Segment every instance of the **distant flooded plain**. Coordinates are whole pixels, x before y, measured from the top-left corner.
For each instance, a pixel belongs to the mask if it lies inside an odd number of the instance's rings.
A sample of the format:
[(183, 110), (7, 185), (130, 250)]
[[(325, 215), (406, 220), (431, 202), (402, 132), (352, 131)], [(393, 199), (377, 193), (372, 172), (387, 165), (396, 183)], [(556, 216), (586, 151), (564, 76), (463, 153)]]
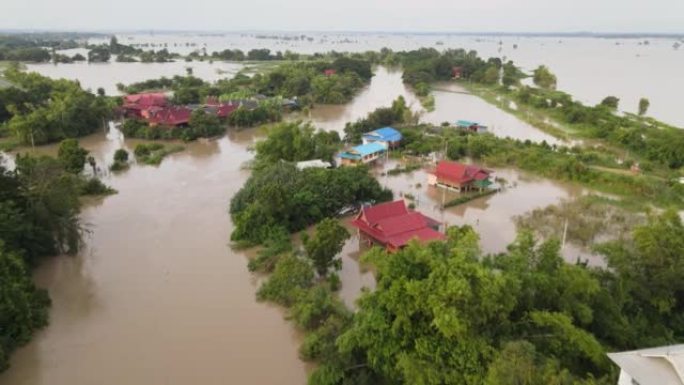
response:
[[(50, 325), (12, 356), (11, 368), (0, 377), (0, 385), (178, 384), (305, 384), (307, 367), (297, 356), (300, 337), (285, 319), (281, 309), (254, 301), (259, 279), (245, 268), (250, 253), (231, 249), (228, 242), (232, 226), (228, 213), (229, 200), (250, 175), (242, 165), (254, 157), (249, 149), (264, 133), (257, 129), (229, 133), (219, 140), (187, 143), (185, 151), (168, 156), (159, 167), (136, 165), (118, 174), (104, 173), (104, 181), (120, 193), (86, 203), (81, 219), (89, 228), (85, 247), (77, 256), (48, 259), (36, 272), (37, 285), (48, 289), (53, 300)], [(443, 196), (425, 183), (425, 170), (391, 177), (380, 175), (382, 167), (394, 168), (394, 160), (376, 169), (380, 183), (392, 189), (397, 197), (409, 193), (416, 197), (416, 208), (449, 225), (471, 224), (480, 234), (484, 252), (500, 252), (516, 237), (512, 216), (584, 193), (579, 188), (532, 177), (514, 170), (495, 170), (511, 184), (503, 192), (443, 211), (438, 208)], [(412, 93), (404, 87), (399, 72), (379, 67), (370, 85), (346, 106), (317, 106), (308, 117), (316, 126), (342, 132), (345, 122), (358, 119), (402, 94), (417, 111), (420, 107)], [(478, 120), (493, 127), (494, 134), (534, 140), (547, 139), (543, 133), (471, 95), (448, 92), (436, 95), (436, 110), (424, 118), (435, 123), (465, 119)], [(357, 262), (362, 251), (357, 238), (352, 237), (343, 249), (342, 298), (351, 307), (363, 287), (374, 287), (373, 275)], [(114, 150), (123, 147), (131, 151), (138, 141), (125, 139), (117, 130), (95, 134), (81, 140), (82, 145), (92, 153), (103, 170), (111, 162)], [(93, 88), (103, 86), (98, 74), (77, 71), (72, 67), (70, 76)], [(109, 74), (108, 83), (127, 83), (155, 76), (103, 71)], [(55, 145), (37, 148), (42, 153), (55, 153)], [(566, 259), (574, 260), (576, 252), (567, 248)]]

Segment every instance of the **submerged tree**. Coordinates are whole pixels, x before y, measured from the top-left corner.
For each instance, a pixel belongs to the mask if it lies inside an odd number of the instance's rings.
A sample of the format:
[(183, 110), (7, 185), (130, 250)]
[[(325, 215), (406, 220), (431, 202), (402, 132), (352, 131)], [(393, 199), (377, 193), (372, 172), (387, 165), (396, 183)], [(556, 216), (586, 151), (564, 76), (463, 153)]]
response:
[(602, 100), (600, 104), (601, 106), (605, 106), (613, 110), (617, 110), (618, 108), (620, 99), (614, 96), (607, 96)]
[[(82, 173), (87, 157), (88, 151), (80, 147), (78, 140), (74, 139), (66, 139), (60, 143), (58, 151), (58, 158), (63, 164), (66, 171), (76, 174)], [(95, 162), (94, 157), (91, 163)]]
[(551, 90), (555, 89), (557, 84), (557, 78), (546, 66), (542, 65), (533, 71), (533, 78), (534, 84), (541, 88)]
[(315, 233), (312, 237), (308, 237), (305, 233), (303, 236), (303, 242), (307, 257), (313, 261), (313, 265), (320, 276), (326, 276), (331, 268), (337, 270), (341, 270), (341, 260), (334, 257), (341, 252), (345, 242), (350, 236), (346, 228), (339, 224), (337, 220), (326, 218), (317, 225)]
[(650, 103), (649, 99), (645, 98), (641, 98), (639, 101), (638, 109), (638, 113), (640, 116), (644, 116), (647, 112), (650, 105)]

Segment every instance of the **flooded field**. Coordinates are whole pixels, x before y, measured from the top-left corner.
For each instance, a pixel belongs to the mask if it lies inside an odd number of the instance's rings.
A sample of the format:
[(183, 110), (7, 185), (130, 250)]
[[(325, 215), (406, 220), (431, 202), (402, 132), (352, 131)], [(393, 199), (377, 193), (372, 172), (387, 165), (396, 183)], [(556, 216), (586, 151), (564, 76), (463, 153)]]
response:
[[(452, 48), (475, 50), (485, 57), (497, 57), (503, 60), (512, 60), (528, 72), (543, 64), (548, 66), (558, 77), (558, 88), (568, 92), (585, 103), (596, 104), (609, 94), (621, 98), (620, 109), (636, 113), (639, 98), (645, 97), (650, 99), (649, 115), (684, 128), (684, 116), (681, 112), (678, 94), (684, 87), (684, 77), (679, 69), (684, 67), (684, 47), (675, 50), (674, 45), (679, 40), (672, 38), (632, 38), (552, 37), (506, 36), (463, 36), (451, 34), (444, 34), (309, 32), (285, 33), (270, 32), (266, 33), (166, 34), (139, 34), (119, 35), (119, 42), (126, 44), (148, 44), (150, 49), (166, 48), (170, 51), (184, 53), (205, 49), (209, 52), (238, 48), (247, 51), (254, 48), (267, 48), (273, 51), (290, 51), (304, 53), (327, 52), (331, 51), (350, 52), (376, 51), (386, 47), (396, 50), (407, 50), (430, 47), (440, 50)], [(108, 42), (108, 37), (92, 43)]]
[[(535, 209), (558, 203), (563, 199), (576, 198), (589, 192), (585, 189), (571, 184), (539, 178), (518, 170), (510, 169), (493, 169), (493, 178), (501, 178), (506, 182), (500, 182), (503, 188), (498, 193), (473, 200), (464, 204), (441, 210), (441, 204), (459, 197), (459, 193), (427, 185), (427, 167), (413, 172), (390, 176), (381, 174), (395, 167), (400, 161), (389, 160), (374, 169), (382, 185), (393, 190), (396, 199), (404, 197), (408, 203), (413, 202), (418, 210), (447, 226), (458, 225), (470, 225), (478, 232), (483, 253), (493, 253), (504, 252), (509, 244), (514, 241), (517, 233), (513, 218)], [(580, 258), (598, 266), (603, 263), (599, 257), (567, 244), (562, 253), (568, 262), (574, 262)], [(563, 236), (559, 233), (558, 238)]]
[(426, 113), (420, 120), (437, 125), (446, 122), (453, 123), (458, 119), (475, 121), (487, 126), (489, 132), (501, 137), (510, 137), (522, 140), (530, 140), (536, 142), (545, 141), (550, 144), (558, 144), (563, 143), (554, 137), (545, 133), (510, 114), (470, 94), (456, 83), (444, 83), (436, 85), (434, 93), (435, 101), (435, 107), (434, 111)]
[(221, 62), (187, 62), (181, 61), (166, 63), (121, 63), (117, 62), (103, 63), (93, 63), (79, 62), (67, 64), (27, 64), (27, 70), (39, 73), (52, 78), (63, 78), (79, 81), (82, 87), (95, 92), (99, 87), (104, 88), (107, 95), (118, 95), (117, 83), (128, 84), (163, 77), (172, 77), (176, 75), (186, 76), (188, 67), (192, 69), (193, 75), (208, 81), (215, 81), (220, 79), (233, 77), (243, 66), (242, 64)]
[[(242, 165), (254, 155), (247, 150), (262, 134), (258, 129), (230, 133), (218, 141), (187, 143), (185, 151), (167, 157), (159, 167), (136, 165), (119, 174), (105, 173), (104, 180), (120, 193), (87, 203), (81, 218), (91, 231), (86, 248), (77, 256), (50, 259), (36, 271), (36, 282), (48, 289), (53, 300), (50, 325), (12, 356), (12, 367), (0, 377), (0, 385), (179, 384), (198, 382), (205, 384), (305, 384), (307, 366), (298, 359), (297, 350), (300, 339), (280, 309), (254, 301), (259, 279), (246, 270), (248, 253), (232, 250), (228, 243), (232, 225), (227, 211), (230, 198), (243, 184), (250, 174)], [(449, 225), (470, 224), (480, 232), (484, 252), (500, 252), (516, 236), (512, 216), (584, 193), (581, 189), (528, 176), (513, 170), (496, 170), (513, 186), (498, 194), (443, 211), (438, 208), (442, 193), (426, 186), (424, 171), (379, 178), (382, 184), (392, 188), (398, 198), (402, 193), (415, 194), (417, 209)], [(345, 106), (315, 108), (310, 117), (318, 127), (341, 130), (345, 122), (356, 119), (403, 94), (415, 108), (420, 108), (411, 93), (402, 85), (400, 73), (379, 67), (372, 82), (355, 100)], [(495, 127), (495, 134), (524, 138), (545, 136), (514, 118), (505, 124), (489, 104), (471, 95), (449, 93), (437, 97), (437, 110), (425, 118), (440, 121), (467, 117)], [(374, 287), (373, 274), (358, 264), (361, 249), (357, 238), (353, 237), (344, 247), (341, 298), (351, 306), (362, 287)], [(132, 150), (138, 141), (124, 139), (118, 130), (82, 138), (81, 144), (92, 153), (103, 170), (117, 148)], [(102, 74), (75, 71), (77, 67), (39, 67), (44, 69), (71, 68), (70, 77), (80, 79), (84, 85), (106, 75), (110, 84), (125, 83), (161, 75), (107, 71), (117, 65), (102, 65)], [(37, 152), (55, 154), (56, 146), (38, 147)], [(573, 250), (565, 249), (567, 260), (574, 260)]]

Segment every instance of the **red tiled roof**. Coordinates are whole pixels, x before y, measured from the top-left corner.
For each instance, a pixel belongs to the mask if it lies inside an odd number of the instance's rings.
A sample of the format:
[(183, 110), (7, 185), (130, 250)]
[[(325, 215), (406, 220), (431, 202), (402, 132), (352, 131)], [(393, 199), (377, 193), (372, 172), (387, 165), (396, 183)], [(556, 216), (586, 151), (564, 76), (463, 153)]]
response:
[(429, 227), (439, 223), (434, 220), (418, 212), (408, 210), (403, 200), (389, 202), (370, 207), (364, 207), (357, 217), (351, 223), (364, 233), (380, 243), (397, 249), (406, 245), (410, 240), (415, 239), (424, 242), (445, 239), (444, 235)]
[(154, 106), (165, 106), (167, 103), (167, 96), (163, 93), (142, 93), (138, 94), (133, 94), (124, 96), (124, 106), (132, 108), (138, 107), (139, 108), (144, 108)]
[(401, 215), (407, 214), (408, 210), (403, 200), (383, 203), (377, 205), (363, 208), (361, 213), (365, 218), (365, 219), (371, 226), (375, 226), (381, 220)]
[(454, 182), (462, 185), (476, 180), (483, 180), (489, 178), (490, 171), (476, 166), (462, 164), (457, 162), (447, 161), (440, 161), (433, 173), (435, 175), (439, 178)]
[(391, 237), (388, 239), (388, 243), (394, 247), (399, 248), (405, 246), (410, 240), (416, 239), (422, 242), (428, 242), (440, 240), (445, 240), (445, 235), (428, 227), (426, 227), (415, 231), (402, 233)]
[(336, 74), (336, 70), (334, 69), (327, 69), (323, 71), (326, 76), (330, 76)]
[(190, 117), (192, 110), (186, 107), (169, 107), (167, 108), (163, 108), (152, 111), (150, 116), (148, 119), (151, 124), (156, 125), (166, 125), (175, 126), (189, 123)]
[(220, 117), (226, 117), (228, 116), (240, 106), (236, 104), (224, 103), (218, 106), (217, 112), (217, 116)]

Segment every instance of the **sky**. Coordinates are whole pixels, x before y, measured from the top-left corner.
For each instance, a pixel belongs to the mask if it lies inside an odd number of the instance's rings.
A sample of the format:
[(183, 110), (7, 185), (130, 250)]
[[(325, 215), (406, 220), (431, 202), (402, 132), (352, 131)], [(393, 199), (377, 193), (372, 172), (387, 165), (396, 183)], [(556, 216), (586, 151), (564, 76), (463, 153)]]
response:
[(171, 30), (200, 31), (382, 31), (447, 32), (620, 32), (684, 33), (684, 0), (469, 0), (194, 0), (185, 1), (173, 0), (2, 0), (0, 7), (0, 29), (92, 31)]

